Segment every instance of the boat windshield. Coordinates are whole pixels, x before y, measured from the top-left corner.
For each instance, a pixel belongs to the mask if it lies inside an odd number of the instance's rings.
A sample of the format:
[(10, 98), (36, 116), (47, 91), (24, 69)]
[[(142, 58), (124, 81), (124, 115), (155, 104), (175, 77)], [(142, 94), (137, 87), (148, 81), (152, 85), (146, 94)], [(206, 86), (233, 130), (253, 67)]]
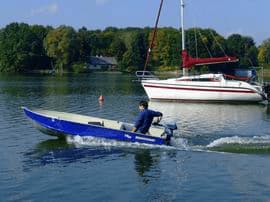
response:
[(221, 77), (218, 75), (219, 76), (215, 75), (201, 75), (203, 76), (198, 76), (182, 77), (177, 80), (178, 81), (191, 81), (206, 82), (217, 82), (221, 80)]

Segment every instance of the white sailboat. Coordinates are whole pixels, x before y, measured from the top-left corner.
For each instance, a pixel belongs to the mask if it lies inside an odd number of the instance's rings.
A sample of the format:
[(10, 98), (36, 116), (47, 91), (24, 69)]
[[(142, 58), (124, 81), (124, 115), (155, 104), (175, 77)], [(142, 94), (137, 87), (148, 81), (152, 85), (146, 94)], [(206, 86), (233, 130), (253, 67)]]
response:
[(247, 82), (247, 81), (227, 79), (225, 75), (221, 74), (206, 74), (191, 76), (186, 75), (187, 69), (195, 65), (201, 65), (221, 63), (232, 62), (236, 62), (237, 58), (228, 56), (213, 58), (193, 58), (189, 56), (185, 46), (184, 19), (184, 0), (181, 0), (181, 18), (182, 40), (182, 54), (183, 76), (179, 78), (174, 78), (163, 80), (142, 80), (142, 85), (146, 93), (150, 100), (190, 101), (219, 102), (260, 102), (268, 98), (265, 93), (261, 84), (254, 82)]

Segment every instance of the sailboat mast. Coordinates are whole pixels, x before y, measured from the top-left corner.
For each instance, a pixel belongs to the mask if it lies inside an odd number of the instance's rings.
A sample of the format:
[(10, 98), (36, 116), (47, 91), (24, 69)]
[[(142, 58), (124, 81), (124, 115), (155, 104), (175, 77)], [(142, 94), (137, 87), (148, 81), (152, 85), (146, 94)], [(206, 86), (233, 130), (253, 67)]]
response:
[[(180, 12), (181, 14), (181, 30), (182, 34), (181, 32), (182, 38), (182, 51), (185, 50), (185, 38), (184, 23), (184, 5), (185, 7), (184, 2), (184, 0), (180, 0), (181, 6)], [(186, 74), (185, 69), (183, 66), (183, 76), (187, 75)]]
[(185, 4), (184, 6), (184, 0), (181, 0), (181, 24), (182, 38), (182, 50), (185, 50), (185, 39), (184, 24), (184, 8)]

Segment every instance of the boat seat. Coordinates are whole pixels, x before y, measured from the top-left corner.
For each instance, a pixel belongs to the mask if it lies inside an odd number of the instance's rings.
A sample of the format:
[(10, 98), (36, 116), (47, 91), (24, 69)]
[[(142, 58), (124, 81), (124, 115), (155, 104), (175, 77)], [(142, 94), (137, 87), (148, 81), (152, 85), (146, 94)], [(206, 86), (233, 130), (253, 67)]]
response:
[(104, 126), (104, 123), (103, 122), (92, 121), (90, 122), (87, 123), (91, 125)]

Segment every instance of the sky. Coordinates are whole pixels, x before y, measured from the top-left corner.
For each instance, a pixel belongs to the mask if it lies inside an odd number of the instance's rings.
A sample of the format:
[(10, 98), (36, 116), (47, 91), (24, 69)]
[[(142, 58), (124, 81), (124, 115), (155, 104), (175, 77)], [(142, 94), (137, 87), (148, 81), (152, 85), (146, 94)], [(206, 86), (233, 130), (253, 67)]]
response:
[[(71, 26), (77, 29), (84, 26), (91, 30), (98, 29), (103, 29), (109, 26), (121, 28), (130, 27), (154, 27), (156, 17), (160, 2), (160, 0), (7, 0), (3, 0), (0, 9), (0, 27), (2, 28), (12, 22), (24, 22), (33, 25), (33, 24), (48, 25), (55, 27), (62, 25), (66, 25)], [(207, 28), (211, 28), (215, 30), (224, 37), (228, 37), (231, 34), (236, 33), (253, 38), (257, 46), (270, 37), (270, 0), (185, 0), (185, 28), (196, 27)], [(178, 28), (180, 27), (180, 0), (164, 0), (164, 5), (161, 13), (159, 26), (162, 27), (168, 26)]]

